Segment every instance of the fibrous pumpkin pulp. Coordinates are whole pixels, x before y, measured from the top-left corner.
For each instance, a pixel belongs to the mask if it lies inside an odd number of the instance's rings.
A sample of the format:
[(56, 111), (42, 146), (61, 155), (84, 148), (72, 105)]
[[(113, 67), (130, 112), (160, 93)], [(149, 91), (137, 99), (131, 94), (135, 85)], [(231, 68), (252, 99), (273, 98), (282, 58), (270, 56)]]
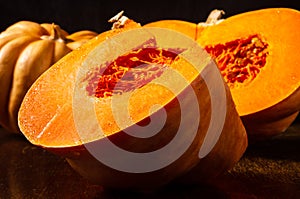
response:
[(213, 10), (206, 21), (197, 25), (193, 23), (175, 20), (164, 20), (150, 23), (145, 26), (169, 28), (180, 32), (196, 40), (216, 61), (224, 79), (230, 88), (238, 112), (242, 119), (244, 125), (251, 140), (258, 140), (268, 138), (283, 132), (288, 128), (297, 116), (300, 108), (300, 93), (299, 89), (300, 81), (300, 70), (297, 69), (300, 62), (298, 52), (298, 41), (300, 37), (300, 33), (297, 29), (300, 23), (300, 14), (297, 10), (286, 8), (269, 8), (239, 14), (225, 19), (220, 19), (224, 12), (220, 10)]
[(196, 38), (199, 44), (205, 48), (216, 61), (223, 76), (230, 88), (235, 104), (249, 135), (253, 140), (262, 139), (281, 133), (287, 129), (297, 116), (300, 109), (300, 72), (299, 68), (300, 62), (299, 50), (300, 36), (300, 31), (297, 29), (300, 25), (300, 12), (289, 8), (268, 8), (239, 14), (228, 18), (215, 24), (199, 24), (201, 30)]
[(19, 111), (19, 127), (29, 141), (65, 157), (74, 169), (93, 182), (108, 187), (138, 190), (151, 190), (162, 186), (185, 174), (197, 165), (202, 169), (198, 176), (214, 176), (233, 166), (241, 157), (247, 145), (247, 135), (233, 103), (230, 92), (215, 63), (207, 53), (190, 37), (167, 28), (143, 27), (132, 21), (121, 17), (115, 24), (118, 28), (102, 33), (82, 46), (79, 50), (74, 51), (65, 56), (39, 77), (27, 93)]
[(95, 32), (87, 30), (79, 31), (70, 35), (56, 24), (50, 24), (46, 23), (40, 24), (29, 21), (20, 21), (10, 26), (0, 34), (0, 118), (0, 125), (12, 132), (19, 132), (17, 121), (17, 117), (20, 105), (26, 92), (39, 75), (43, 73), (47, 69), (65, 55), (97, 35)]

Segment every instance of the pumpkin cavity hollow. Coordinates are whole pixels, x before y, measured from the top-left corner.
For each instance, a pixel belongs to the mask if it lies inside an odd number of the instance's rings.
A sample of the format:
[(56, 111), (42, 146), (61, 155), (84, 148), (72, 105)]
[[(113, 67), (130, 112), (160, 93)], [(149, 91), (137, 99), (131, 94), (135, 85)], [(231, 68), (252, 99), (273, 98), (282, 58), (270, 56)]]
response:
[(260, 35), (254, 34), (256, 35), (251, 35), (245, 38), (242, 38), (227, 42), (225, 44), (207, 45), (205, 49), (216, 61), (221, 72), (227, 84), (232, 88), (238, 85), (245, 84), (249, 83), (255, 79), (265, 65), (268, 54), (268, 44), (264, 41)]
[(169, 49), (157, 48), (151, 48), (145, 48), (135, 49), (126, 54), (120, 56), (113, 61), (96, 67), (93, 71), (88, 73), (85, 79), (88, 83), (87, 82), (86, 90), (89, 96), (93, 96), (99, 98), (104, 98), (109, 97), (115, 94), (121, 94), (125, 92), (129, 92), (141, 87), (147, 84), (153, 80), (161, 76), (166, 69), (175, 61), (178, 59), (178, 55), (184, 50), (180, 49)]

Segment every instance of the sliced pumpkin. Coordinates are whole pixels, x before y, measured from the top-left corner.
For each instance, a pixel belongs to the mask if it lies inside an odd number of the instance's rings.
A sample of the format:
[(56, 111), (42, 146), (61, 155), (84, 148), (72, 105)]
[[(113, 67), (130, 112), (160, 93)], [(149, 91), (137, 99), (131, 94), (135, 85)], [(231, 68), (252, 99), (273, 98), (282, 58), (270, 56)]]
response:
[(147, 24), (144, 26), (167, 28), (177, 31), (197, 40), (200, 45), (207, 50), (216, 61), (223, 76), (230, 88), (238, 111), (247, 130), (249, 136), (252, 141), (269, 138), (285, 131), (297, 117), (299, 110), (299, 70), (296, 69), (299, 62), (297, 51), (297, 43), (299, 36), (298, 31), (294, 28), (299, 26), (299, 11), (287, 8), (268, 8), (239, 14), (222, 20), (221, 16), (225, 13), (221, 10), (213, 10), (208, 17), (206, 22), (201, 22), (197, 26), (193, 23), (177, 20), (163, 20)]
[(203, 28), (203, 24), (200, 24), (202, 31), (200, 31), (197, 37), (198, 43), (204, 47), (216, 60), (223, 76), (229, 86), (239, 114), (241, 117), (249, 135), (253, 139), (261, 139), (281, 133), (294, 121), (300, 109), (300, 71), (298, 67), (300, 63), (299, 49), (300, 33), (297, 29), (300, 24), (300, 12), (296, 10), (287, 8), (268, 8), (239, 14), (228, 18), (217, 24), (208, 25)]
[[(38, 145), (65, 157), (74, 169), (93, 182), (107, 187), (137, 190), (154, 190), (185, 174), (198, 164), (207, 169), (198, 175), (214, 176), (231, 167), (243, 154), (247, 145), (247, 137), (241, 121), (237, 113), (229, 91), (215, 63), (207, 53), (190, 38), (182, 34), (167, 29), (142, 27), (131, 20), (126, 20), (121, 23), (118, 19), (118, 28), (103, 33), (88, 42), (79, 49), (68, 54), (40, 76), (27, 93), (19, 111), (19, 125), (22, 132), (31, 143)], [(219, 168), (214, 167), (217, 163)]]

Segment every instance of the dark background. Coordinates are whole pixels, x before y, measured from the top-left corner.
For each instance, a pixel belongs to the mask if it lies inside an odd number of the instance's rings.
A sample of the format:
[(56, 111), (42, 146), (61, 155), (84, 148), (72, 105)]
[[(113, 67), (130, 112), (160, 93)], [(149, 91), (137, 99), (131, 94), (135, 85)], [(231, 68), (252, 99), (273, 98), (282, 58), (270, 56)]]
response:
[[(45, 0), (0, 0), (0, 32), (4, 31), (10, 25), (21, 20), (28, 20), (40, 23), (55, 23), (59, 25), (68, 32), (70, 33), (85, 29), (92, 30), (99, 33), (110, 29), (112, 25), (106, 21), (123, 9), (126, 16), (142, 24), (164, 19), (175, 19), (184, 20), (196, 23), (205, 21), (211, 10), (216, 9), (221, 9), (225, 11), (225, 18), (237, 14), (248, 11), (266, 8), (277, 7), (283, 7), (292, 8), (300, 11), (300, 1), (294, 0), (205, 0), (138, 0), (140, 1), (132, 0)], [(296, 120), (300, 122), (300, 115)], [(277, 27), (280, 28), (280, 23)]]
[(80, 30), (85, 29), (93, 30), (99, 32), (110, 29), (111, 24), (106, 21), (120, 11), (124, 10), (127, 16), (143, 24), (162, 19), (179, 19), (194, 22), (204, 21), (211, 10), (216, 8), (225, 10), (226, 14), (225, 17), (246, 11), (270, 7), (288, 7), (300, 10), (300, 2), (296, 0), (208, 0), (152, 0), (148, 1), (118, 0), (56, 0), (8, 0), (0, 2), (0, 31), (4, 30), (10, 25), (21, 20), (29, 20), (40, 23), (46, 22), (50, 23), (54, 22), (70, 33)]
[[(244, 156), (233, 169), (221, 176), (211, 185), (190, 187), (172, 188), (147, 196), (116, 192), (110, 193), (103, 192), (101, 187), (88, 182), (72, 170), (66, 161), (62, 158), (30, 144), (27, 140), (20, 136), (9, 134), (0, 128), (0, 198), (90, 198), (113, 199), (138, 199), (143, 198), (147, 199), (154, 198), (165, 199), (170, 198), (174, 199), (215, 198), (292, 198), (298, 199), (300, 194), (299, 184), (300, 176), (299, 168), (300, 160), (299, 156), (300, 144), (299, 130), (300, 126), (300, 115), (296, 124), (291, 126), (283, 135), (270, 140), (252, 145), (248, 148)], [(111, 25), (106, 21), (120, 11), (124, 10), (126, 15), (142, 24), (163, 19), (178, 19), (196, 22), (204, 21), (211, 10), (216, 8), (225, 10), (227, 17), (247, 11), (270, 7), (287, 7), (300, 10), (300, 1), (294, 0), (196, 0), (161, 0), (141, 1), (122, 0), (116, 1), (102, 0), (0, 0), (0, 32), (17, 21), (28, 20), (40, 23), (54, 23), (58, 24), (69, 33), (84, 29), (100, 32), (110, 29)]]

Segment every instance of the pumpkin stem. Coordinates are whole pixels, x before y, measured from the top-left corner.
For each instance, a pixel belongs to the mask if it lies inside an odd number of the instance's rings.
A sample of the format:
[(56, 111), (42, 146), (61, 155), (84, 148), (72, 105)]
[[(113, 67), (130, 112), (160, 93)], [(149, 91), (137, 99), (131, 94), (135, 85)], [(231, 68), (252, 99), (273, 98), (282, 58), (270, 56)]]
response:
[(120, 12), (110, 19), (109, 18), (108, 22), (113, 23), (111, 30), (112, 29), (118, 29), (124, 27), (124, 25), (131, 19), (127, 18), (129, 17), (123, 16), (124, 11), (122, 11)]
[(54, 22), (52, 25), (53, 29), (52, 27), (51, 37), (55, 40), (60, 42), (64, 42), (66, 41), (66, 37), (62, 34), (61, 29), (59, 25), (55, 25)]
[(41, 39), (47, 39), (56, 41), (66, 43), (68, 39), (62, 34), (62, 30), (61, 30), (60, 26), (53, 23), (52, 22), (51, 32), (49, 36), (47, 35), (45, 35), (41, 36)]
[(200, 22), (199, 25), (205, 26), (209, 26), (217, 24), (224, 20), (225, 19), (221, 19), (221, 17), (226, 13), (222, 10), (214, 9), (216, 10), (211, 11), (208, 17), (207, 18), (206, 22)]

